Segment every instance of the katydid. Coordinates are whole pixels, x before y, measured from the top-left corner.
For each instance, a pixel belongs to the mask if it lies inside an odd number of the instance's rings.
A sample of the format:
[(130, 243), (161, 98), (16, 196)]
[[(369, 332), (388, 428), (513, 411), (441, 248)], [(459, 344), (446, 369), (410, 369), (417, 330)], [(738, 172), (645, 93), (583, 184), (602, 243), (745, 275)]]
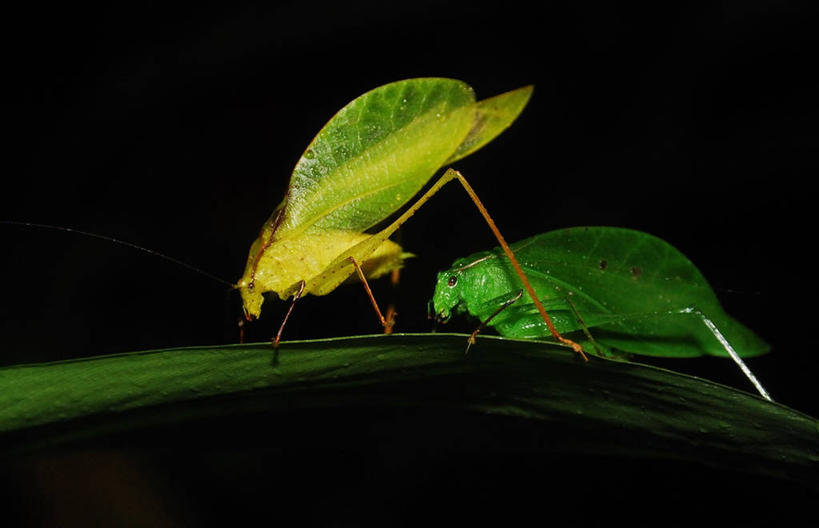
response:
[[(661, 239), (639, 231), (609, 227), (582, 227), (550, 231), (510, 245), (560, 333), (576, 333), (586, 352), (605, 355), (613, 350), (645, 356), (688, 357), (706, 355), (731, 356), (764, 398), (771, 399), (740, 357), (758, 356), (769, 351), (769, 346), (750, 330), (728, 315), (701, 273), (682, 253)], [(538, 339), (550, 335), (532, 304), (522, 297), (522, 285), (502, 252), (497, 248), (456, 260), (450, 269), (439, 273), (430, 308), (437, 320), (446, 321), (454, 314), (470, 314), (482, 322), (469, 341), (486, 325), (493, 327), (501, 336)]]
[[(277, 346), (285, 323), (296, 301), (305, 294), (326, 295), (355, 273), (362, 282), (382, 326), (387, 330), (394, 322), (384, 318), (367, 284), (367, 278), (376, 278), (400, 267), (409, 254), (387, 238), (448, 181), (457, 179), (473, 200), (502, 246), (506, 244), (477, 196), (460, 173), (450, 169), (404, 213), (384, 229), (373, 234), (365, 232), (397, 211), (424, 187), (437, 170), (470, 154), (492, 140), (514, 121), (531, 97), (532, 87), (527, 86), (476, 103), (472, 88), (460, 81), (440, 78), (418, 78), (390, 83), (366, 93), (342, 108), (318, 133), (295, 166), (285, 198), (262, 227), (260, 235), (251, 246), (245, 271), (236, 286), (240, 290), (246, 319), (251, 320), (259, 316), (265, 293), (274, 291), (282, 300), (293, 299), (273, 343)], [(582, 354), (581, 346), (562, 338), (555, 329), (553, 335)], [(547, 325), (552, 326), (542, 306), (539, 312)], [(521, 283), (529, 284), (519, 268)], [(511, 262), (516, 263), (513, 253), (507, 252)]]

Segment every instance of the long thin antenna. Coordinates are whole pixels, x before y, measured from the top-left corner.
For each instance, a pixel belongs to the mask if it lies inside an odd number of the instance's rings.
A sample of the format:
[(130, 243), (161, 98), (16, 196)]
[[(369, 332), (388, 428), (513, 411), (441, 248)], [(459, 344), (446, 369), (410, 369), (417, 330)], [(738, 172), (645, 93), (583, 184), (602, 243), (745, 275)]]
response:
[(14, 225), (67, 232), (107, 241), (147, 253), (158, 257), (206, 277), (228, 287), (235, 288), (234, 284), (182, 261), (136, 244), (114, 238), (108, 236), (60, 226), (18, 221), (0, 220), (0, 224)]

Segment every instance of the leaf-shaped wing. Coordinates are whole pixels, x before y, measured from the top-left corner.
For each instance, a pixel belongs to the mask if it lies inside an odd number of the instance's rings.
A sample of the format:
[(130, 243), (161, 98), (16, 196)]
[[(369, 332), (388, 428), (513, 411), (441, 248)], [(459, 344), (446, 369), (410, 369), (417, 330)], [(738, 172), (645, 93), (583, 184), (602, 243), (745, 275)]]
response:
[(409, 200), (453, 153), (472, 128), (475, 112), (474, 92), (467, 84), (455, 80), (436, 78), (423, 78), (395, 82), (375, 89), (359, 97), (340, 110), (316, 136), (295, 167), (286, 199), (285, 214), (277, 232), (279, 238), (300, 232), (307, 228), (364, 230), (379, 222)]
[(442, 165), (461, 159), (482, 147), (508, 127), (524, 108), (532, 92), (531, 85), (476, 103), (472, 89), (462, 81), (440, 78), (421, 78), (395, 82), (375, 89), (359, 97), (340, 110), (317, 135), (295, 167), (286, 199), (284, 216), (277, 230), (277, 238), (291, 236), (307, 229), (342, 229), (360, 232), (373, 226), (407, 203)]
[(530, 85), (490, 98), (477, 102), (475, 116), (472, 128), (454, 153), (445, 163), (452, 163), (465, 157), (481, 148), (511, 125), (529, 101), (534, 87)]
[[(604, 321), (606, 313), (618, 316), (629, 316), (621, 322), (599, 326), (612, 331), (604, 338), (607, 344), (631, 352), (644, 355), (667, 355), (676, 345), (679, 357), (701, 355), (704, 349), (708, 354), (725, 356), (726, 352), (708, 331), (696, 313), (685, 315), (685, 309), (698, 310), (711, 319), (742, 356), (753, 356), (768, 352), (769, 346), (750, 330), (728, 315), (721, 306), (713, 290), (693, 263), (674, 247), (661, 239), (640, 231), (610, 227), (581, 227), (558, 230), (538, 235), (511, 245), (529, 278), (548, 282), (552, 286), (542, 288), (553, 292), (556, 285), (564, 292), (573, 291), (572, 299), (581, 314), (588, 313), (590, 319), (586, 324), (598, 326), (590, 320), (596, 312)], [(598, 330), (594, 335), (602, 338), (603, 334)]]

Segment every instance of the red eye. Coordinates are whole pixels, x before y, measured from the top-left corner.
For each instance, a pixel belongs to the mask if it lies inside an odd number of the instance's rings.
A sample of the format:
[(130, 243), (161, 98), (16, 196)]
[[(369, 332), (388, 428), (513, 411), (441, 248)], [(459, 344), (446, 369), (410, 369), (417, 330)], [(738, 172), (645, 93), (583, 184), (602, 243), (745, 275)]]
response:
[(448, 283), (449, 287), (454, 287), (457, 283), (457, 276), (452, 275), (448, 280)]

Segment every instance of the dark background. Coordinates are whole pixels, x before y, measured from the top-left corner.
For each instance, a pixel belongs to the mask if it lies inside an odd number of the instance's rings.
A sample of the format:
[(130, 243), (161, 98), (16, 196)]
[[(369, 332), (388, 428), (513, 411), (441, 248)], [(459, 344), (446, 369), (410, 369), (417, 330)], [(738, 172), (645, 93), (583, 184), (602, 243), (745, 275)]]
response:
[[(466, 80), (482, 99), (532, 82), (536, 87), (532, 101), (513, 127), (478, 153), (456, 164), (473, 184), (509, 241), (559, 227), (608, 224), (645, 230), (672, 243), (694, 261), (715, 288), (728, 311), (773, 344), (773, 354), (748, 361), (776, 400), (819, 416), (814, 390), (817, 340), (811, 302), (816, 293), (812, 180), (817, 170), (815, 10), (784, 2), (749, 1), (622, 7), (609, 2), (552, 3), (539, 14), (523, 3), (419, 2), (384, 3), (243, 3), (187, 8), (145, 4), (83, 5), (22, 9), (7, 14), (3, 45), (5, 149), (0, 218), (52, 224), (113, 236), (177, 258), (233, 282), (242, 273), (249, 244), (284, 193), (292, 167), (315, 133), (339, 108), (363, 92), (390, 81), (419, 76), (443, 76)], [(4, 285), (0, 299), (0, 362), (5, 365), (164, 347), (235, 342), (240, 302), (221, 285), (151, 256), (101, 241), (63, 233), (0, 225)], [(384, 282), (374, 286), (380, 299), (396, 296), (399, 314), (397, 331), (428, 332), (425, 310), (436, 272), (458, 257), (496, 244), (463, 192), (453, 184), (427, 205), (400, 231), (402, 245), (419, 256), (407, 264), (396, 295)], [(325, 297), (301, 301), (285, 332), (288, 340), (379, 332), (379, 328), (360, 287), (344, 287)], [(661, 364), (750, 390), (731, 362), (706, 358)], [(270, 338), (286, 308), (286, 303), (267, 301), (262, 319), (247, 330), (252, 341)]]

